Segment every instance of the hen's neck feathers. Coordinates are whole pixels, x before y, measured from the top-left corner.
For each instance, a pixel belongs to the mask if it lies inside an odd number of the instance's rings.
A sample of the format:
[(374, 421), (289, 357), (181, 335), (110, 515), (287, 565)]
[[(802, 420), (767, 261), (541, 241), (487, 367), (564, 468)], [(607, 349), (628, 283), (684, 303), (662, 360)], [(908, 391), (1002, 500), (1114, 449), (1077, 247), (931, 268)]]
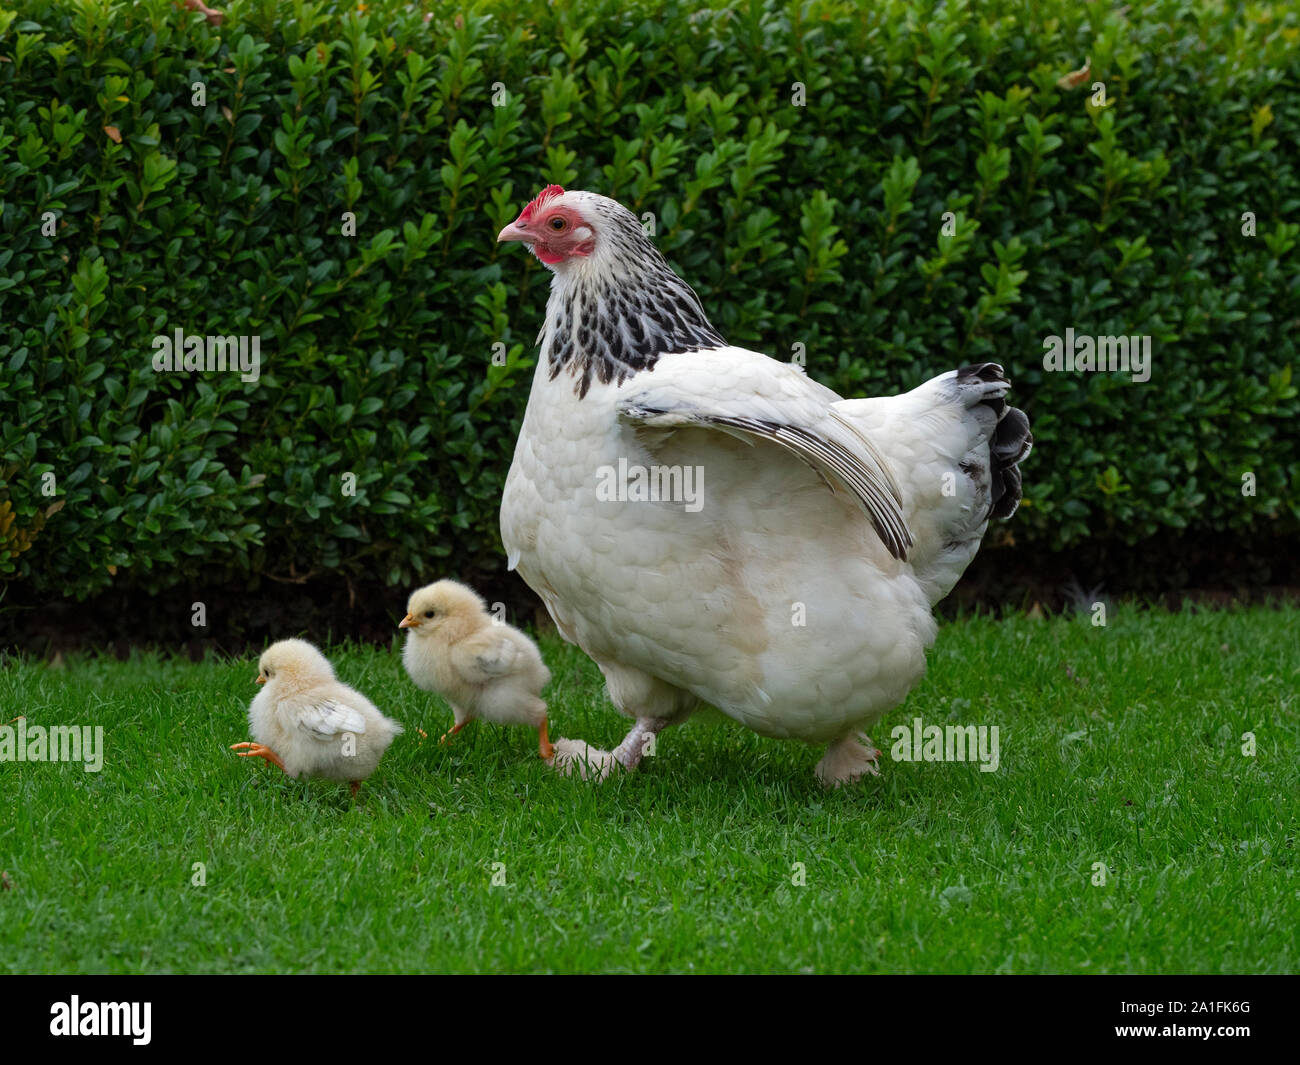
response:
[(725, 341), (708, 320), (694, 290), (673, 272), (632, 214), (615, 201), (592, 195), (581, 209), (597, 216), (601, 238), (595, 253), (583, 260), (575, 261), (555, 273), (541, 338), (543, 359), (547, 361), (551, 381), (565, 371), (575, 378), (575, 390), (580, 398), (586, 395), (594, 380), (618, 385), (639, 371), (652, 371), (661, 355), (725, 346)]

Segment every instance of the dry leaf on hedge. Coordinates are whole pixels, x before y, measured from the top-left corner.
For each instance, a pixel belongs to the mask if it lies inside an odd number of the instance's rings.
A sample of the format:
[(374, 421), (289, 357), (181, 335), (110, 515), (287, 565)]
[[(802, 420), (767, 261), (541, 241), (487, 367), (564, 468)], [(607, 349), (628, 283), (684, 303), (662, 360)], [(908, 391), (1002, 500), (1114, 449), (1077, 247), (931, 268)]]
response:
[(1084, 65), (1079, 69), (1071, 72), (1058, 79), (1056, 84), (1060, 88), (1068, 90), (1076, 88), (1087, 81), (1091, 74), (1090, 57), (1086, 57)]
[(190, 10), (198, 10), (203, 14), (209, 23), (215, 26), (220, 26), (225, 18), (223, 13), (207, 7), (202, 0), (185, 0), (185, 7)]

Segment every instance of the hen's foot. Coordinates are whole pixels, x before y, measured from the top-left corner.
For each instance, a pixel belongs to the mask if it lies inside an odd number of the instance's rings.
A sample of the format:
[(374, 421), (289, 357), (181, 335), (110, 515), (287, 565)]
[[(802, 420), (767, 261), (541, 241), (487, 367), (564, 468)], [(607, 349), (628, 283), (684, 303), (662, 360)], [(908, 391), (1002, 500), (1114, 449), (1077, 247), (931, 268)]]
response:
[(571, 775), (576, 771), (584, 779), (604, 780), (619, 766), (628, 771), (635, 770), (645, 756), (653, 754), (656, 734), (670, 723), (670, 719), (656, 718), (638, 718), (633, 727), (614, 751), (605, 751), (593, 748), (585, 742), (560, 739), (556, 741), (554, 759), (547, 762), (564, 775)]
[(560, 737), (553, 743), (553, 755), (547, 759), (547, 764), (564, 776), (578, 775), (581, 779), (601, 781), (607, 778), (619, 764), (613, 753), (592, 747), (584, 741), (567, 739)]
[(835, 788), (858, 781), (865, 775), (879, 775), (878, 762), (883, 753), (875, 747), (869, 736), (859, 731), (831, 744), (823, 758), (816, 767), (816, 775), (823, 785), (829, 788)]

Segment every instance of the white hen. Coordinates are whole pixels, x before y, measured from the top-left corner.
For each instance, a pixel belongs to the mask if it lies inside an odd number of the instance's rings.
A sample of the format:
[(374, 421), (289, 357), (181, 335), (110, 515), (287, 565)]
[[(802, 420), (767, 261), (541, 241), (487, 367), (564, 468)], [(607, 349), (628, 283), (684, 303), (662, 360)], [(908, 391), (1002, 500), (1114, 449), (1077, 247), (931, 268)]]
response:
[(498, 238), (525, 242), (554, 273), (537, 369), (502, 503), (501, 528), (510, 563), (542, 598), (564, 638), (576, 643), (600, 665), (613, 704), (637, 723), (613, 754), (557, 744), (559, 764), (590, 757), (599, 776), (616, 762), (633, 769), (647, 748), (647, 738), (706, 702), (760, 734), (830, 744), (817, 775), (830, 786), (874, 772), (877, 753), (862, 731), (901, 701), (921, 676), (936, 629), (931, 611), (973, 558), (990, 517), (1010, 516), (1021, 496), (1018, 464), (1031, 447), (1028, 420), (1003, 402), (1009, 383), (994, 363), (953, 370), (902, 396), (846, 401), (790, 365), (726, 344), (708, 321), (694, 292), (670, 270), (632, 213), (607, 197), (550, 186)]

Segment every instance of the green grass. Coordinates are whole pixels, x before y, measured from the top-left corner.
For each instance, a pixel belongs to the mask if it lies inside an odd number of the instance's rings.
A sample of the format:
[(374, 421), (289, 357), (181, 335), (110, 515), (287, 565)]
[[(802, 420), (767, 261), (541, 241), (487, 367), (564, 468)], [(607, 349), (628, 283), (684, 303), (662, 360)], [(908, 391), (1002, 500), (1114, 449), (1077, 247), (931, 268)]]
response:
[[(724, 971), (1275, 972), (1296, 970), (1300, 885), (1296, 857), (1300, 610), (1161, 614), (1115, 607), (1105, 629), (1081, 618), (968, 620), (943, 626), (924, 685), (872, 732), (887, 749), (890, 728), (913, 718), (1000, 726), (1002, 767), (884, 761), (882, 777), (826, 794), (811, 775), (820, 750), (758, 738), (732, 725), (698, 721), (666, 732), (642, 771), (598, 785), (557, 777), (536, 759), (534, 733), (474, 724), (448, 749), (434, 741), (450, 720), (444, 704), (409, 685), (396, 652), (335, 647), (338, 671), (408, 726), (354, 805), (343, 785), (291, 781), (264, 764), (238, 760), (226, 745), (246, 737), (245, 707), (254, 690), (252, 660), (193, 664), (155, 657), (71, 660), (64, 669), (11, 659), (0, 672), (0, 708), (33, 724), (103, 724), (107, 761), (98, 775), (69, 764), (0, 764), (0, 864), (12, 887), (0, 891), (0, 971), (150, 972), (347, 971)], [(611, 747), (626, 723), (604, 703), (598, 671), (583, 655), (548, 638), (553, 732)], [(492, 886), (493, 862), (504, 862), (506, 887)], [(1257, 736), (1256, 756), (1242, 755), (1243, 732)], [(206, 886), (192, 886), (194, 862), (206, 865)], [(792, 864), (804, 863), (807, 885), (792, 885)], [(1109, 867), (1105, 886), (1092, 884), (1095, 862)]]

